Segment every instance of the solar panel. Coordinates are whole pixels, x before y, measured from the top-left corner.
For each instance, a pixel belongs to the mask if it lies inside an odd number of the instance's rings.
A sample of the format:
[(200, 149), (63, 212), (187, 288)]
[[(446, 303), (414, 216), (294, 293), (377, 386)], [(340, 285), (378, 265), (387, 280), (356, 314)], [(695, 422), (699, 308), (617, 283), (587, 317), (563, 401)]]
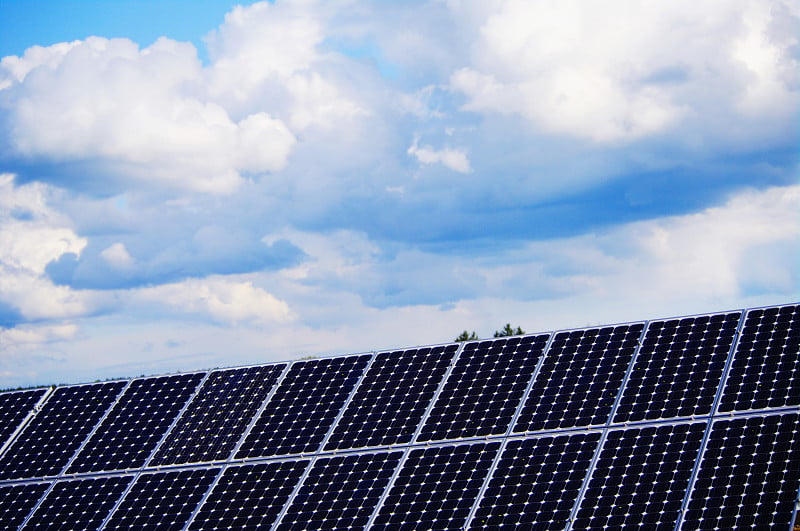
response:
[(692, 491), (688, 509), (683, 520), (683, 529), (774, 529), (787, 530), (798, 495), (798, 485), (800, 481), (800, 418), (797, 413), (791, 413), (716, 421), (713, 426)]
[(417, 441), (427, 441), (502, 434), (506, 433), (550, 336), (545, 334), (541, 335), (468, 343), (464, 346), (418, 437)]
[(0, 479), (27, 478), (56, 475), (64, 468), (86, 438), (126, 385), (125, 380), (105, 383), (57, 388), (34, 418), (17, 437), (0, 460)]
[(83, 448), (68, 469), (68, 473), (125, 469), (139, 467), (143, 465), (188, 400), (203, 377), (205, 373), (196, 373), (171, 376), (134, 380), (122, 395), (115, 406)]
[(454, 355), (458, 349), (458, 345), (451, 345), (378, 353), (324, 447), (328, 450), (399, 444), (410, 442), (444, 375)]
[(23, 522), (27, 516), (47, 489), (50, 483), (32, 483), (30, 484), (24, 484), (0, 486), (0, 524), (6, 529), (17, 529)]
[(265, 407), (235, 457), (241, 458), (310, 452), (317, 450), (362, 374), (368, 363), (370, 355), (320, 359), (293, 363), (287, 375)]
[(640, 528), (649, 529), (674, 529), (682, 507), (683, 500), (706, 427), (705, 421), (688, 424), (646, 426), (609, 432), (591, 476), (590, 481), (579, 506), (573, 528), (578, 529)]
[(133, 476), (117, 476), (63, 481), (57, 482), (52, 490), (48, 492), (42, 501), (25, 524), (23, 529), (35, 528), (50, 529), (56, 526), (62, 529), (98, 529), (108, 514), (123, 494)]
[(514, 428), (515, 433), (606, 424), (644, 327), (643, 322), (629, 325), (563, 332), (556, 334), (549, 348)]
[(751, 310), (408, 349), (133, 380), (0, 393), (0, 476), (0, 528), (136, 529), (466, 529), (790, 529), (797, 516), (800, 482), (800, 410), (798, 304)]
[(637, 356), (614, 418), (614, 422), (625, 422), (710, 414), (720, 382), (734, 339), (741, 312), (730, 313), (651, 322)]
[(267, 528), (275, 522), (307, 467), (309, 459), (302, 460), (276, 461), (250, 465), (228, 466), (223, 472), (219, 480), (190, 523), (189, 529), (222, 529)]
[(797, 304), (789, 306), (750, 310), (747, 315), (728, 376), (720, 405), (720, 411), (745, 410), (800, 405), (800, 308)]
[(184, 470), (143, 474), (138, 477), (103, 529), (182, 529), (189, 519), (220, 470), (218, 466), (215, 468)]
[(5, 444), (31, 412), (48, 390), (45, 389), (32, 390), (0, 393), (0, 449)]
[(500, 446), (499, 442), (440, 446), (421, 449), (412, 449), (402, 466), (370, 529), (463, 529)]
[(508, 440), (470, 525), (472, 529), (507, 528), (511, 527), (560, 530), (565, 529), (601, 436), (599, 432), (557, 436)]
[(321, 457), (316, 460), (288, 509), (281, 519), (277, 529), (283, 530), (322, 529), (364, 529), (381, 497), (403, 455), (401, 451), (329, 457)]
[(150, 464), (157, 465), (223, 460), (229, 457), (247, 427), (285, 368), (285, 364), (217, 371), (212, 372), (159, 449)]

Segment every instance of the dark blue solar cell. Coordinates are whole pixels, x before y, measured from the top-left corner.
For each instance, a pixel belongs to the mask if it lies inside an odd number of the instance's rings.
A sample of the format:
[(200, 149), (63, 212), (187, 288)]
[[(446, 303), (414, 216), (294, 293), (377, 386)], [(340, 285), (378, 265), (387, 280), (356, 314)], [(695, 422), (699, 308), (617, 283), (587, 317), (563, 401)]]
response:
[(470, 529), (501, 529), (512, 528), (560, 530), (565, 528), (600, 439), (600, 432), (565, 436), (509, 440), (504, 450), (470, 525)]
[(69, 467), (68, 472), (73, 473), (134, 468), (143, 465), (202, 380), (203, 373), (181, 375), (134, 380), (129, 386)]
[(35, 506), (37, 502), (48, 488), (49, 483), (34, 483), (30, 484), (24, 484), (0, 486), (0, 525), (4, 529), (17, 529)]
[(556, 334), (547, 352), (514, 428), (515, 432), (536, 431), (605, 424), (610, 414), (626, 372), (635, 352), (644, 324), (636, 324), (563, 332)]
[(368, 363), (370, 355), (319, 359), (293, 363), (288, 373), (262, 412), (237, 453), (236, 458), (254, 457), (311, 452), (317, 450), (362, 374)]
[(98, 529), (125, 491), (133, 476), (119, 476), (59, 481), (45, 497), (26, 523), (24, 529), (34, 528), (75, 530), (80, 529)]
[(291, 505), (280, 521), (277, 529), (284, 530), (327, 529), (364, 529), (404, 452), (397, 451), (323, 458), (317, 459), (294, 498)]
[(423, 441), (501, 434), (505, 433), (521, 400), (549, 338), (548, 334), (538, 336), (516, 337), (469, 343), (464, 346), (417, 439)]
[(379, 353), (368, 371), (325, 446), (326, 450), (398, 444), (410, 442), (454, 355), (458, 349), (458, 344)]
[(56, 389), (43, 406), (0, 459), (0, 479), (25, 478), (56, 475), (64, 468), (97, 423), (113, 403), (127, 383), (122, 381), (97, 384), (63, 387)]
[(650, 322), (645, 338), (637, 356), (613, 422), (626, 422), (710, 414), (718, 390), (721, 378), (733, 343), (741, 312)]
[(275, 521), (301, 478), (309, 460), (291, 460), (293, 461), (273, 462), (252, 465), (232, 466), (227, 467), (215, 486), (190, 523), (189, 529), (268, 529)]
[(104, 527), (104, 529), (141, 529), (182, 530), (220, 470), (219, 467), (203, 469), (150, 473), (140, 475)]
[(285, 364), (216, 371), (212, 372), (157, 452), (150, 465), (158, 465), (223, 460), (228, 458), (254, 416), (285, 368)]
[(463, 529), (500, 446), (498, 442), (424, 448), (411, 450), (382, 505), (371, 529), (401, 530), (410, 529)]
[(46, 389), (31, 390), (0, 393), (0, 449), (6, 443), (9, 438), (21, 424), (39, 401), (44, 396)]
[(800, 405), (800, 305), (751, 310), (747, 314), (728, 376), (719, 408), (722, 412)]
[(650, 426), (609, 432), (582, 500), (573, 527), (575, 529), (614, 529), (631, 528), (661, 530), (674, 530), (706, 427), (706, 422), (688, 424)]
[(791, 528), (793, 511), (800, 486), (800, 418), (797, 413), (716, 421), (713, 426), (692, 491), (687, 511), (683, 519), (683, 529), (771, 529), (785, 531)]

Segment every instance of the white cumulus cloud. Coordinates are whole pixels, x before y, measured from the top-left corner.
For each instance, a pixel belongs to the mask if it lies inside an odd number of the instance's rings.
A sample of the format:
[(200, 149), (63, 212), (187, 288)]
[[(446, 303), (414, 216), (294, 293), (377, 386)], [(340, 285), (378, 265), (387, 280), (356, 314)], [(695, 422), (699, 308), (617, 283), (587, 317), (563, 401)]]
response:
[(465, 110), (518, 114), (547, 132), (589, 139), (601, 143), (633, 140), (669, 130), (686, 120), (695, 121), (698, 114), (725, 122), (728, 113), (741, 115), (741, 111), (791, 114), (797, 97), (798, 58), (791, 51), (797, 47), (798, 9), (786, 1), (765, 2), (705, 0), (697, 3), (684, 0), (656, 4), (634, 0), (614, 2), (500, 0), (495, 2), (452, 2), (453, 12), (475, 31), (468, 65), (452, 73), (450, 86), (467, 97)]
[(20, 312), (27, 319), (65, 318), (84, 314), (90, 307), (85, 297), (67, 287), (54, 285), (45, 274), (45, 266), (68, 253), (79, 255), (87, 244), (87, 240), (76, 235), (69, 226), (68, 220), (47, 206), (47, 186), (36, 183), (16, 187), (13, 175), (3, 173), (0, 177), (0, 300)]
[(134, 300), (157, 303), (180, 313), (191, 313), (208, 315), (220, 322), (232, 324), (243, 322), (268, 323), (286, 323), (294, 318), (287, 303), (281, 300), (249, 281), (238, 281), (220, 277), (210, 277), (202, 279), (190, 279), (182, 282), (141, 289), (136, 291), (132, 296)]
[(452, 148), (435, 149), (427, 145), (419, 146), (416, 140), (408, 149), (408, 154), (414, 156), (421, 164), (430, 164), (439, 163), (452, 170), (461, 173), (469, 173), (472, 171), (466, 151)]

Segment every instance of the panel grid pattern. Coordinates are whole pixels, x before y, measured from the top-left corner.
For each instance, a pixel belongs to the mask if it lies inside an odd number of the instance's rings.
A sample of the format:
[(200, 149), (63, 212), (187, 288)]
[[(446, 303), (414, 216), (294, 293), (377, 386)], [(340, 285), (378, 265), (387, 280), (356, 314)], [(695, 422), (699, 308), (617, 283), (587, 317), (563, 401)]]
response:
[(222, 529), (269, 528), (275, 521), (301, 478), (309, 459), (248, 465), (232, 466), (226, 468), (209, 496), (194, 517), (188, 529)]
[(636, 527), (650, 529), (674, 529), (679, 517), (683, 501), (706, 427), (706, 423), (652, 426), (610, 431), (604, 444), (579, 507), (573, 529), (599, 529)]
[(118, 476), (64, 481), (58, 482), (46, 496), (25, 524), (23, 529), (52, 529), (55, 524), (62, 529), (97, 529), (124, 493), (133, 476)]
[(714, 423), (691, 494), (688, 510), (683, 520), (683, 529), (787, 529), (797, 497), (800, 478), (800, 419), (797, 413), (791, 414), (752, 417), (718, 421)]
[(176, 425), (162, 444), (151, 462), (152, 465), (162, 465), (220, 460), (227, 459), (260, 406), (286, 366), (286, 364), (219, 371), (211, 373)]
[(544, 529), (560, 530), (565, 528), (600, 438), (600, 433), (509, 440), (495, 469), (470, 526), (473, 529), (497, 528)]
[[(547, 529), (639, 528), (648, 529), (764, 528), (789, 529), (800, 484), (800, 392), (797, 382), (797, 307), (791, 305), (734, 312), (473, 342), (417, 348), (200, 373), (41, 390), (29, 404), (0, 403), (0, 419), (7, 410), (19, 411), (4, 456), (0, 454), (0, 521), (9, 526), (95, 528), (107, 520), (108, 528), (225, 529), (253, 528), (404, 529), (520, 528)], [(55, 475), (65, 462), (76, 478), (36, 479)]]
[(606, 424), (644, 327), (643, 323), (558, 333), (553, 340), (514, 428), (516, 433)]
[(500, 446), (499, 442), (444, 446), (421, 449), (412, 449), (398, 474), (370, 529), (463, 529), (497, 452)]
[(315, 452), (319, 447), (369, 362), (370, 355), (330, 358), (294, 363), (261, 414), (237, 453), (236, 458), (242, 458)]
[(316, 460), (308, 475), (295, 495), (289, 508), (282, 518), (277, 529), (282, 530), (325, 529), (349, 530), (364, 529), (403, 454), (402, 451), (320, 458)]
[(614, 418), (616, 423), (710, 414), (716, 397), (722, 375), (732, 347), (741, 313), (733, 313), (651, 322), (638, 353)]
[(182, 375), (142, 379), (133, 381), (123, 394), (115, 407), (102, 423), (68, 469), (69, 473), (135, 468), (144, 465), (152, 452), (191, 396), (205, 373), (195, 373)]
[(719, 409), (724, 412), (739, 410), (769, 408), (800, 405), (800, 311), (799, 305), (752, 310), (748, 312), (725, 387)]
[(73, 386), (56, 389), (44, 405), (6, 451), (0, 460), (0, 479), (30, 478), (44, 476), (55, 476), (66, 466), (71, 458), (126, 385), (125, 381), (119, 381), (100, 384)]
[(4, 445), (8, 439), (25, 419), (46, 392), (46, 389), (38, 389), (34, 390), (0, 393), (0, 448)]
[(325, 446), (325, 450), (329, 450), (409, 443), (432, 399), (458, 347), (452, 345), (379, 353), (368, 371)]
[(427, 441), (502, 434), (506, 432), (547, 343), (550, 334), (530, 336), (469, 343), (464, 346), (416, 441)]
[(167, 529), (180, 530), (184, 527), (219, 471), (219, 467), (203, 469), (146, 474), (140, 475), (104, 527), (104, 529)]
[(20, 526), (41, 497), (45, 492), (50, 484), (47, 483), (35, 483), (29, 484), (0, 486), (0, 524), (7, 529), (16, 529)]

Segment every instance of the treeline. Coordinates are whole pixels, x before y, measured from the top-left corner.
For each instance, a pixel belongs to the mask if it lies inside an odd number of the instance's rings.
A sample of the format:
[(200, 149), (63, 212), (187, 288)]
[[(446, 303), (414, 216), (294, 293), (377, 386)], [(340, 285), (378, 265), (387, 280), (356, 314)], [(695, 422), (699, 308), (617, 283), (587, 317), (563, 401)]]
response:
[[(525, 331), (518, 326), (516, 328), (512, 327), (510, 323), (506, 323), (504, 327), (494, 332), (494, 338), (497, 338), (521, 335), (525, 334)], [(475, 331), (469, 332), (465, 330), (455, 338), (455, 342), (461, 342), (481, 339), (477, 335)]]

